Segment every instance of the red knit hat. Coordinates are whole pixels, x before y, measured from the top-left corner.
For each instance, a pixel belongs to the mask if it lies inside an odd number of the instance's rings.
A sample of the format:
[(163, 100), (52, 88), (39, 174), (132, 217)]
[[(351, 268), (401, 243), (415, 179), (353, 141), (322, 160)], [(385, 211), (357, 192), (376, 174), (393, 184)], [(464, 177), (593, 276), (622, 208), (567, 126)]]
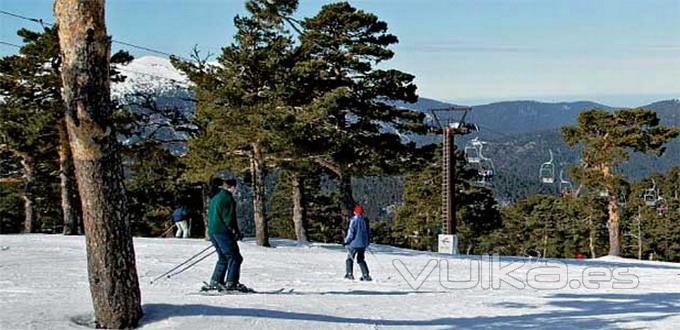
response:
[(360, 205), (356, 205), (354, 208), (354, 214), (357, 215), (362, 215), (364, 212), (364, 208)]

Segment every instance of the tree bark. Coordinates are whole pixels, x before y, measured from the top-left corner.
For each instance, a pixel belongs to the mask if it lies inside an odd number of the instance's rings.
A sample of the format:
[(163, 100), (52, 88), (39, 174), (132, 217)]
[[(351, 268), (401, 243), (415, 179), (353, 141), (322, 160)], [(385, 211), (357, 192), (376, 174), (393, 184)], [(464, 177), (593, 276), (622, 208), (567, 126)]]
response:
[(608, 210), (609, 218), (607, 226), (608, 226), (610, 247), (608, 255), (613, 256), (620, 256), (620, 238), (619, 217), (617, 200), (615, 195), (611, 194), (609, 198), (608, 206)]
[(340, 184), (339, 188), (341, 193), (342, 205), (341, 214), (344, 221), (348, 223), (352, 215), (352, 211), (355, 204), (352, 192), (351, 180), (351, 176), (342, 174), (339, 178)]
[(594, 237), (595, 235), (595, 231), (592, 219), (592, 215), (588, 217), (589, 233), (589, 247), (591, 255), (592, 260), (593, 259), (597, 257), (596, 254), (594, 243), (595, 238)]
[(265, 212), (265, 182), (266, 170), (262, 153), (261, 146), (257, 143), (252, 143), (251, 168), (253, 191), (253, 196), (254, 218), (256, 234), (256, 242), (258, 246), (268, 247), (270, 246), (268, 230), (268, 224)]
[(22, 198), (24, 202), (24, 233), (35, 233), (40, 227), (36, 220), (34, 209), (35, 204), (34, 199), (36, 168), (35, 160), (32, 156), (24, 154), (25, 155), (21, 155), (22, 173), (24, 181), (24, 192)]
[[(618, 204), (617, 199), (617, 195), (614, 189), (608, 189), (609, 193), (608, 202), (608, 224), (607, 224), (609, 235), (609, 251), (608, 255), (613, 256), (620, 256), (620, 233)], [(603, 172), (605, 179), (611, 179), (611, 168), (607, 166), (603, 166)]]
[(110, 86), (109, 75), (110, 40), (106, 33), (104, 6), (104, 0), (55, 0), (54, 11), (58, 26), (62, 61), (63, 98), (66, 104), (66, 121), (83, 212), (90, 288), (97, 328), (134, 328), (142, 315), (141, 300), (125, 192), (123, 184), (123, 172), (116, 137), (111, 118)]
[(65, 119), (60, 121), (59, 128), (59, 149), (60, 183), (62, 210), (63, 221), (64, 225), (63, 230), (63, 235), (82, 235), (81, 207), (75, 180), (75, 171), (68, 136)]
[(202, 187), (202, 194), (203, 210), (202, 214), (204, 225), (204, 238), (207, 242), (210, 238), (208, 228), (208, 212), (210, 200), (210, 184), (203, 184)]
[(642, 261), (642, 243), (641, 216), (641, 210), (639, 206), (638, 208), (638, 212), (637, 221), (636, 226), (637, 224), (637, 233), (638, 253), (638, 259)]
[(338, 166), (328, 161), (321, 159), (314, 159), (317, 163), (330, 171), (335, 174), (339, 182), (339, 188), (341, 195), (341, 216), (347, 223), (352, 215), (352, 210), (355, 204), (352, 192), (351, 179), (351, 175), (345, 175), (345, 172)]
[(307, 231), (306, 197), (304, 187), (304, 177), (299, 173), (293, 173), (291, 176), (291, 180), (293, 199), (293, 219), (296, 236), (298, 242), (308, 242)]

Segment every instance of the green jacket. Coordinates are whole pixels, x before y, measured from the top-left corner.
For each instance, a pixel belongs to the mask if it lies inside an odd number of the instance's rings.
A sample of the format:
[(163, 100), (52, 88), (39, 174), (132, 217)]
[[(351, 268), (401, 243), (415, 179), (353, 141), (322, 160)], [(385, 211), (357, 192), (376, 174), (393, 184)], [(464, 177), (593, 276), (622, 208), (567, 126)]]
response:
[(208, 212), (208, 230), (209, 234), (216, 234), (235, 233), (239, 232), (238, 223), (236, 215), (236, 202), (231, 193), (225, 190), (221, 189), (219, 193), (214, 196), (210, 201)]

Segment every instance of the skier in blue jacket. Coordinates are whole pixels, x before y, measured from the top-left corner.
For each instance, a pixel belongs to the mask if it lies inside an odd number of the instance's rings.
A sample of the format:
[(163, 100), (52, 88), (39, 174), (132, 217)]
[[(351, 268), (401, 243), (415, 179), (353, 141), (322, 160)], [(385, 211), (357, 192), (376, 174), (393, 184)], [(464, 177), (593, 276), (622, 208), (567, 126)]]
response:
[(347, 247), (348, 252), (346, 262), (346, 279), (354, 279), (353, 272), (353, 265), (355, 258), (361, 270), (362, 274), (361, 281), (370, 281), (372, 280), (369, 274), (369, 270), (365, 261), (365, 252), (369, 245), (371, 236), (369, 224), (367, 218), (363, 216), (364, 211), (362, 205), (357, 205), (354, 209), (354, 215), (350, 220), (349, 229), (343, 244)]
[(177, 231), (175, 235), (176, 238), (188, 238), (190, 233), (190, 229), (189, 225), (188, 220), (190, 221), (190, 217), (189, 212), (186, 206), (181, 203), (174, 211), (171, 216), (173, 221), (177, 228)]

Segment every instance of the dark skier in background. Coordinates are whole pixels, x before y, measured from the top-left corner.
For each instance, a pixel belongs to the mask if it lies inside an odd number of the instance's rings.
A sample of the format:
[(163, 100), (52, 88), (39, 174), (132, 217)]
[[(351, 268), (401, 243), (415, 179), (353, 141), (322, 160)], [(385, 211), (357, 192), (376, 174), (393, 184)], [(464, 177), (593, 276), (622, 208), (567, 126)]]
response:
[(212, 181), (213, 189), (217, 189), (216, 194), (211, 198), (208, 211), (208, 232), (212, 243), (217, 253), (218, 259), (210, 283), (202, 289), (205, 291), (213, 290), (224, 291), (235, 291), (250, 292), (251, 290), (239, 282), (240, 278), (240, 269), (243, 259), (238, 246), (237, 241), (242, 239), (242, 234), (238, 226), (236, 211), (236, 201), (233, 195), (236, 190), (236, 180), (232, 179), (224, 180), (217, 178)]
[(353, 272), (353, 265), (355, 258), (361, 270), (362, 274), (361, 281), (370, 281), (372, 280), (369, 274), (369, 270), (365, 261), (365, 253), (370, 243), (370, 229), (368, 219), (363, 216), (364, 211), (362, 205), (357, 205), (354, 209), (354, 216), (350, 219), (349, 230), (343, 244), (347, 247), (348, 252), (346, 262), (346, 279), (354, 279)]

